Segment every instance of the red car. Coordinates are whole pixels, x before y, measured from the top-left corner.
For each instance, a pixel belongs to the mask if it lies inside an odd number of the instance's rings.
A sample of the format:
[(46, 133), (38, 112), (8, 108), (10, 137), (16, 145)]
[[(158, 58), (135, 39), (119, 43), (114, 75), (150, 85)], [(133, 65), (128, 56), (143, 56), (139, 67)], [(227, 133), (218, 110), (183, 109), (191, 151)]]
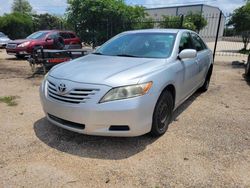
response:
[(75, 48), (80, 48), (82, 47), (80, 38), (78, 38), (74, 32), (68, 31), (50, 30), (46, 30), (44, 31), (39, 31), (32, 34), (25, 39), (15, 40), (14, 40), (7, 44), (6, 48), (6, 52), (11, 55), (15, 55), (16, 57), (21, 58), (25, 57), (26, 55), (30, 55), (35, 47), (42, 47), (45, 49), (55, 49), (54, 40), (57, 36), (62, 38), (64, 42), (65, 48), (72, 45)]

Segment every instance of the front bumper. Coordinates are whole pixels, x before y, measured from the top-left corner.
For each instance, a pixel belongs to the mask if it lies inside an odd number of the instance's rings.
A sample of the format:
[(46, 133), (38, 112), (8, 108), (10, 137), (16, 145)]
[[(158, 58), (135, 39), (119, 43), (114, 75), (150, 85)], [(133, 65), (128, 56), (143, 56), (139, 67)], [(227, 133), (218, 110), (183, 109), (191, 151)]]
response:
[(7, 43), (3, 42), (0, 42), (0, 48), (6, 47)]
[[(143, 96), (129, 99), (114, 101), (103, 103), (98, 103), (104, 94), (112, 88), (108, 86), (98, 85), (100, 91), (94, 96), (85, 103), (75, 104), (68, 104), (54, 100), (47, 95), (46, 86), (45, 82), (40, 88), (40, 95), (42, 106), (47, 118), (51, 123), (63, 128), (76, 132), (84, 134), (92, 135), (111, 136), (122, 136), (127, 137), (143, 135), (143, 134), (148, 133), (151, 129), (153, 112), (156, 101), (155, 97), (151, 94), (147, 94)], [(130, 130), (110, 130), (110, 126), (128, 126)], [(84, 127), (80, 128), (76, 126), (71, 126), (71, 124), (67, 124), (67, 122), (72, 122), (84, 125)], [(52, 118), (53, 116), (62, 119), (66, 121), (63, 123)], [(88, 84), (84, 84), (85, 87), (91, 87)], [(66, 84), (70, 84), (68, 80)]]
[(12, 55), (30, 55), (31, 53), (29, 49), (27, 48), (21, 48), (17, 47), (12, 49), (13, 48), (8, 48), (8, 44), (6, 47), (6, 50), (7, 54)]

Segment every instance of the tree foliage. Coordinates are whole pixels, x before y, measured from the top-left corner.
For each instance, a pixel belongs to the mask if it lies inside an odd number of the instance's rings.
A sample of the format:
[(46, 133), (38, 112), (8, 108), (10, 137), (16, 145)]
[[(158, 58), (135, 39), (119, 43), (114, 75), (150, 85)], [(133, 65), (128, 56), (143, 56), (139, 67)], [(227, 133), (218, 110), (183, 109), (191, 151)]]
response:
[(250, 40), (250, 2), (248, 1), (245, 5), (235, 10), (232, 15), (228, 23), (229, 26), (233, 26), (234, 29), (237, 34), (241, 35), (243, 40), (244, 45), (244, 49), (245, 51)]
[(137, 6), (129, 6), (125, 4), (123, 0), (68, 0), (69, 6), (67, 12), (67, 18), (69, 23), (74, 26), (75, 30), (81, 37), (84, 42), (91, 43), (95, 45), (99, 45), (105, 41), (109, 38), (122, 31), (127, 30), (134, 28), (138, 28), (149, 27), (153, 24), (149, 22), (141, 22), (141, 20), (145, 20), (146, 14), (143, 7)]
[[(189, 23), (194, 25), (191, 27), (194, 27), (189, 29), (194, 30), (198, 32), (201, 30), (208, 24), (206, 18), (205, 20), (204, 16), (199, 13), (197, 13), (189, 12), (185, 17), (184, 21), (184, 25), (185, 23), (187, 24)], [(184, 26), (185, 28), (185, 25)]]
[(30, 4), (27, 0), (14, 0), (12, 6), (12, 12), (18, 12), (24, 14), (31, 14), (32, 10), (32, 6)]
[(34, 30), (38, 30), (55, 29), (59, 29), (63, 27), (63, 19), (59, 17), (45, 13), (47, 14), (35, 14), (31, 17), (33, 17), (33, 24)]
[(179, 16), (163, 16), (163, 20), (160, 24), (160, 27), (163, 28), (184, 28), (192, 30), (199, 32), (202, 29), (207, 25), (207, 21), (201, 14), (197, 13), (189, 12), (188, 14), (183, 17)]
[(24, 14), (19, 13), (17, 12), (13, 12), (15, 13), (7, 14), (6, 14), (1, 17), (0, 18), (0, 30), (7, 34), (11, 39), (23, 38), (25, 37), (32, 32), (32, 20), (31, 16)]

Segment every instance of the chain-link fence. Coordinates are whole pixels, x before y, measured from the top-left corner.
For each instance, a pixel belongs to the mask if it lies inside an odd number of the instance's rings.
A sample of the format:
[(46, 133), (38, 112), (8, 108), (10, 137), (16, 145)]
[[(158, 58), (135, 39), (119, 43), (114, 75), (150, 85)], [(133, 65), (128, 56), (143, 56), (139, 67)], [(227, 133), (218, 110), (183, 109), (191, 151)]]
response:
[(206, 26), (198, 30), (200, 24), (199, 21), (195, 23), (196, 29), (192, 27), (188, 21), (185, 15), (175, 16), (169, 16), (168, 19), (159, 19), (157, 20), (149, 19), (133, 21), (119, 22), (112, 20), (107, 19), (99, 20), (91, 20), (91, 23), (86, 23), (87, 26), (74, 24), (76, 25), (71, 26), (66, 23), (67, 22), (59, 21), (50, 26), (50, 24), (44, 25), (37, 25), (34, 21), (33, 27), (34, 31), (48, 29), (74, 30), (84, 43), (87, 43), (94, 47), (102, 44), (114, 36), (124, 31), (140, 29), (161, 28), (185, 28), (195, 30), (205, 40), (209, 47), (216, 55), (223, 56), (244, 56), (250, 52), (243, 49), (249, 49), (250, 46), (248, 44), (250, 36), (250, 32), (240, 33), (235, 32), (234, 28), (228, 26), (227, 23), (230, 18), (230, 14), (225, 16), (222, 12), (219, 13), (203, 14), (200, 16), (206, 20)]

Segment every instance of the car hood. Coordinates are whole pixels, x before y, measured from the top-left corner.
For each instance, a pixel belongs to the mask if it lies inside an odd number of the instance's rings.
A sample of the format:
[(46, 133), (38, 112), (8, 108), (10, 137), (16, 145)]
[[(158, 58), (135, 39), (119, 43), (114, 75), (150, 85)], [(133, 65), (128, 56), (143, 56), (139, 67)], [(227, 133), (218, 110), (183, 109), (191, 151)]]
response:
[(28, 41), (32, 41), (35, 39), (18, 39), (16, 40), (12, 40), (11, 43), (20, 44)]
[(11, 40), (7, 37), (0, 37), (0, 41), (9, 41)]
[(140, 78), (149, 74), (160, 68), (166, 61), (165, 59), (140, 58), (124, 57), (96, 55), (91, 54), (84, 57), (74, 60), (70, 62), (64, 63), (57, 66), (50, 71), (49, 75), (55, 78), (69, 80), (82, 83), (101, 84), (112, 86), (116, 86), (130, 84), (135, 84), (139, 82)]

